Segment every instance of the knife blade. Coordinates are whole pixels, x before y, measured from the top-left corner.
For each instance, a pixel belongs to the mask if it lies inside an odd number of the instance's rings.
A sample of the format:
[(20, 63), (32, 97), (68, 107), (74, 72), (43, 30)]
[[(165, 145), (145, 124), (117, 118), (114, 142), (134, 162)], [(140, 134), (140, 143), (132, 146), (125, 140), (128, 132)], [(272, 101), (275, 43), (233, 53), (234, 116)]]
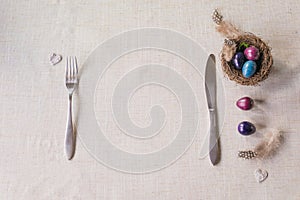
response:
[(212, 53), (208, 58), (205, 71), (205, 87), (207, 103), (210, 118), (209, 139), (209, 157), (212, 164), (215, 165), (219, 162), (220, 158), (219, 138), (218, 129), (217, 116), (216, 95), (216, 68), (215, 57)]

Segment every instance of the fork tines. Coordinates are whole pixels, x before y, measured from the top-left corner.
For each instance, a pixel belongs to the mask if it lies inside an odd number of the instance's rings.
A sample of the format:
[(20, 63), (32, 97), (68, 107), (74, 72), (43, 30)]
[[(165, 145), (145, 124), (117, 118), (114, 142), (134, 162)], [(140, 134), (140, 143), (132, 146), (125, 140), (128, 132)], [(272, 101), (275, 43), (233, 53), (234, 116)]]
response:
[(66, 74), (66, 81), (75, 81), (77, 79), (78, 69), (77, 58), (75, 57), (67, 57)]

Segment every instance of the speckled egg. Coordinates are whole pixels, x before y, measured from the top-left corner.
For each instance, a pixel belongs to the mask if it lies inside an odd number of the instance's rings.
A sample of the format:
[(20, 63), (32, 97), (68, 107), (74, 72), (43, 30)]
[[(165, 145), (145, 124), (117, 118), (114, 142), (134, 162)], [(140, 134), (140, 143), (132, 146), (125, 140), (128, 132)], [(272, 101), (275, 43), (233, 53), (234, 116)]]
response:
[(258, 59), (260, 54), (258, 48), (255, 47), (255, 46), (251, 46), (247, 48), (244, 50), (244, 53), (245, 57), (249, 60), (256, 60)]
[(240, 70), (241, 70), (245, 61), (245, 57), (243, 53), (241, 52), (237, 52), (232, 59), (232, 61), (231, 61), (235, 69)]
[(249, 78), (253, 76), (255, 73), (257, 69), (257, 66), (255, 62), (250, 60), (250, 61), (245, 62), (242, 68), (242, 74), (245, 78)]

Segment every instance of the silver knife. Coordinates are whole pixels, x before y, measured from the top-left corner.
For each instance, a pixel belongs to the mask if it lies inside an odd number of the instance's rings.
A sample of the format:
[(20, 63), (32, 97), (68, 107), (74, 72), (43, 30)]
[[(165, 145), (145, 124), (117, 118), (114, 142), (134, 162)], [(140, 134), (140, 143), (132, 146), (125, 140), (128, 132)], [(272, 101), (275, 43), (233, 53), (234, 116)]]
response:
[(212, 53), (208, 58), (205, 71), (205, 87), (207, 102), (208, 107), (209, 111), (210, 120), (209, 139), (209, 157), (212, 164), (215, 165), (219, 162), (220, 158), (219, 138), (218, 129), (217, 116), (216, 95), (216, 68), (215, 57)]

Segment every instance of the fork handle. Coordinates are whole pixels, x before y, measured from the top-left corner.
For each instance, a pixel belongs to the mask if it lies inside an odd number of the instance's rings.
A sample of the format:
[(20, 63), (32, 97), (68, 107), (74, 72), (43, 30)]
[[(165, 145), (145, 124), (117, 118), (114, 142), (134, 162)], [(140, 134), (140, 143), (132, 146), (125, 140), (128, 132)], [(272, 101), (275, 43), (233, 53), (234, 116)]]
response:
[(71, 160), (74, 154), (75, 150), (75, 136), (72, 119), (72, 94), (69, 94), (68, 108), (69, 106), (68, 112), (66, 128), (65, 141), (65, 154), (68, 160)]

